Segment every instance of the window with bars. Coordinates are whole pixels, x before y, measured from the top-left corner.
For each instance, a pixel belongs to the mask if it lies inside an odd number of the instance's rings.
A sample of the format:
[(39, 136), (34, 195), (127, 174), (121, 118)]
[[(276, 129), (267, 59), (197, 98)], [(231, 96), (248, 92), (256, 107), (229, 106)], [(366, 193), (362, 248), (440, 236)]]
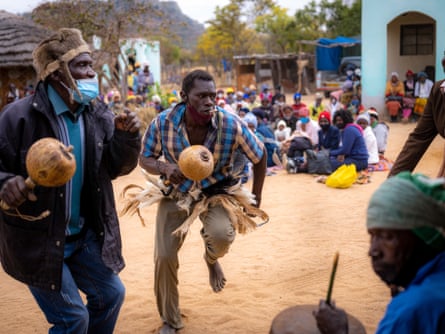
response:
[(421, 24), (417, 25), (401, 25), (400, 52), (401, 55), (429, 55), (433, 54), (434, 48), (434, 24)]

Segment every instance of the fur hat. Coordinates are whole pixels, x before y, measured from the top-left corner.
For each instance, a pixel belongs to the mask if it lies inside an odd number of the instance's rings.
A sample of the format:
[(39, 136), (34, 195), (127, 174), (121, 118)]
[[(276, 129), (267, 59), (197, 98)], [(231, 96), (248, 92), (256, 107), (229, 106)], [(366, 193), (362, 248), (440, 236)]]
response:
[(68, 81), (68, 86), (73, 89), (77, 90), (77, 86), (72, 77), (68, 67), (69, 62), (82, 53), (91, 53), (90, 48), (83, 38), (80, 30), (71, 28), (61, 28), (52, 36), (44, 40), (37, 46), (33, 52), (33, 63), (40, 80), (44, 80), (52, 73), (57, 70), (61, 71)]

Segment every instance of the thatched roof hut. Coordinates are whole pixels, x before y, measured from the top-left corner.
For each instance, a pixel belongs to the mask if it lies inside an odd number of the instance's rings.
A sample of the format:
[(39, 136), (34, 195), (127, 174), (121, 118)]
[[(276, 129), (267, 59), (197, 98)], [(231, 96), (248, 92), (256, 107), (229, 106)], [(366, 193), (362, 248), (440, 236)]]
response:
[(49, 35), (49, 31), (25, 18), (0, 9), (0, 107), (4, 107), (9, 84), (13, 83), (23, 92), (30, 85), (35, 85), (36, 81), (36, 74), (32, 64), (32, 52), (40, 41)]

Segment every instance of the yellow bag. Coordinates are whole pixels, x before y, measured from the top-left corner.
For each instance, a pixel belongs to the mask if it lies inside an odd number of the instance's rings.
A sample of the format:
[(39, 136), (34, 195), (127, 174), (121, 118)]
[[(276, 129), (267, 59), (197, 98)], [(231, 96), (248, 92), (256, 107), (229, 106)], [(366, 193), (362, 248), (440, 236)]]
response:
[(335, 171), (327, 177), (326, 181), (326, 185), (330, 187), (337, 188), (347, 188), (351, 186), (355, 182), (357, 178), (357, 173), (356, 168), (354, 164), (350, 164), (348, 165), (342, 165)]

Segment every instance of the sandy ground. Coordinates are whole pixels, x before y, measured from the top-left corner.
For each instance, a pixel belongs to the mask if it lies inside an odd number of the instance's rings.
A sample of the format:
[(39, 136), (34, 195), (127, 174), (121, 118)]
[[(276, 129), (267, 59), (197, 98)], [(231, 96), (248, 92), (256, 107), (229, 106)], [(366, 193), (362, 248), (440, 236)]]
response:
[[(238, 235), (229, 253), (221, 260), (228, 282), (223, 292), (214, 294), (209, 287), (207, 269), (202, 257), (203, 245), (199, 234), (200, 222), (195, 222), (180, 252), (180, 268), (179, 275), (180, 303), (185, 319), (185, 327), (180, 334), (248, 334), (268, 333), (272, 320), (277, 313), (290, 306), (305, 304), (317, 304), (320, 299), (325, 298), (334, 254), (338, 251), (340, 256), (333, 296), (337, 304), (362, 321), (368, 332), (373, 334), (389, 300), (389, 291), (373, 272), (367, 254), (368, 238), (365, 226), (365, 212), (368, 200), (373, 192), (386, 177), (387, 172), (375, 172), (371, 178), (371, 183), (364, 185), (354, 185), (348, 189), (332, 189), (323, 184), (316, 182), (314, 176), (301, 174), (288, 175), (284, 170), (266, 178), (263, 196), (263, 209), (267, 211), (271, 218), (269, 223), (247, 235)], [(154, 333), (160, 324), (153, 293), (153, 247), (155, 206), (144, 210), (148, 226), (142, 227), (137, 217), (122, 217), (121, 222), (124, 255), (128, 265), (120, 275), (128, 290), (115, 333)], [(0, 270), (0, 333), (46, 333), (49, 326), (31, 296), (25, 285), (15, 281)], [(443, 142), (439, 137), (433, 143), (416, 170), (431, 176), (436, 175), (441, 161)], [(393, 124), (391, 128), (387, 157), (394, 159), (414, 125)], [(130, 174), (115, 181), (116, 195), (129, 183), (143, 183), (139, 169)]]

